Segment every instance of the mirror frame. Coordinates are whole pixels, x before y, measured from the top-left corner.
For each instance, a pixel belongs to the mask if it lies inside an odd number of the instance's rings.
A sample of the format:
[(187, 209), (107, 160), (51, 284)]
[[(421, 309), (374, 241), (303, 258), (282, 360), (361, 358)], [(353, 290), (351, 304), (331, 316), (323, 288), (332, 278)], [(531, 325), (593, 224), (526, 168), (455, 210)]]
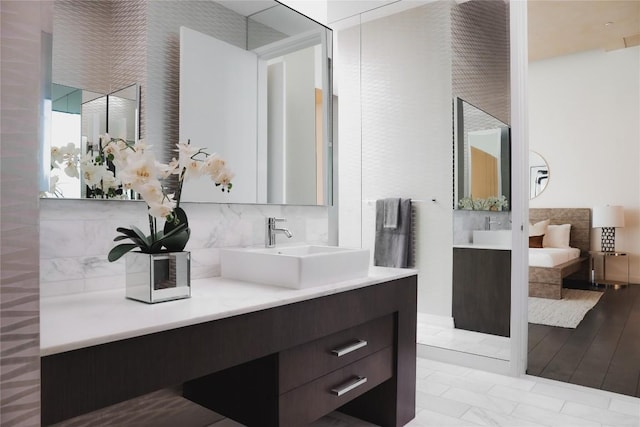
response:
[[(551, 174), (550, 171), (549, 164), (545, 157), (541, 155), (541, 154), (534, 150), (529, 150), (529, 200), (532, 200), (540, 196), (547, 188), (549, 184)], [(545, 183), (539, 192), (535, 192), (535, 181), (541, 178), (534, 178), (534, 167), (541, 167), (536, 165), (532, 165), (532, 154), (537, 155), (544, 164), (544, 169), (546, 169), (546, 173), (544, 175)]]
[[(503, 196), (507, 199), (508, 207), (500, 209), (503, 211), (511, 211), (511, 127), (494, 116), (463, 99), (459, 97), (454, 97), (454, 138), (453, 149), (454, 169), (453, 167), (454, 181), (453, 210), (459, 210), (463, 209), (459, 205), (460, 200), (472, 196), (465, 191), (466, 181), (471, 179), (465, 175), (465, 164), (468, 160), (465, 148), (466, 135), (468, 134), (464, 124), (464, 103), (480, 111), (503, 125), (498, 127), (501, 129), (500, 136), (500, 172), (502, 185), (501, 194), (495, 196)], [(507, 181), (507, 185), (503, 184)]]

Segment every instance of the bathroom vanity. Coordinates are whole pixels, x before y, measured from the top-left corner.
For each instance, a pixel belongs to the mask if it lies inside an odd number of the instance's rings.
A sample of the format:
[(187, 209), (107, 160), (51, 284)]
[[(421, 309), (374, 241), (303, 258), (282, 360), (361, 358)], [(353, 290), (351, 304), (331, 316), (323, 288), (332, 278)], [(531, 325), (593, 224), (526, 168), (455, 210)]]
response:
[(223, 415), (250, 426), (289, 426), (305, 425), (336, 409), (381, 426), (402, 426), (415, 416), (416, 318), (417, 278), (415, 271), (372, 267), (368, 277), (314, 288), (295, 290), (218, 278), (192, 280), (192, 299), (147, 305), (125, 299), (123, 290), (88, 293), (42, 299), (41, 306), (42, 425), (48, 425), (166, 387), (183, 385), (184, 396)]
[(469, 244), (471, 245), (458, 245), (453, 248), (453, 301), (452, 312), (455, 328), (508, 337), (510, 335), (511, 277), (511, 250), (505, 249), (499, 246)]

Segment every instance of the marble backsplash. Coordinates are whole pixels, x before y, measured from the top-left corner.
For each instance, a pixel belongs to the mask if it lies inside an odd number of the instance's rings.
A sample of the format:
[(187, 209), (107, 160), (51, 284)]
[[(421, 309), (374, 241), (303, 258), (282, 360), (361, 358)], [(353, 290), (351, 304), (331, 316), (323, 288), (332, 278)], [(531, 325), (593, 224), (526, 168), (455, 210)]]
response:
[[(117, 288), (124, 288), (125, 274), (124, 258), (112, 263), (107, 260), (107, 254), (115, 244), (116, 228), (134, 225), (145, 231), (149, 230), (145, 204), (141, 202), (121, 201), (40, 199), (40, 296), (49, 296)], [(265, 217), (272, 216), (286, 218), (285, 226), (294, 234), (290, 240), (280, 234), (276, 237), (280, 243), (300, 243), (327, 244), (329, 240), (328, 227), (328, 207), (311, 206), (254, 205), (195, 203), (181, 203), (187, 213), (191, 230), (191, 237), (185, 249), (191, 252), (191, 270), (193, 279), (220, 275), (219, 248), (223, 247), (264, 245)]]
[(511, 230), (511, 211), (484, 211), (462, 210), (453, 210), (453, 244), (464, 244), (472, 242), (473, 230), (485, 230), (486, 222), (486, 218), (489, 218), (491, 230)]

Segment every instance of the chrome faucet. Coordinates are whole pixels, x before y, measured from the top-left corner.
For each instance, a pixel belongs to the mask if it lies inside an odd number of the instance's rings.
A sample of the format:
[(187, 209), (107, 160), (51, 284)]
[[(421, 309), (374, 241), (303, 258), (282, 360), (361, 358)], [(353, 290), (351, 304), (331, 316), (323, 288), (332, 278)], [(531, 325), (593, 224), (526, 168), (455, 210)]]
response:
[(485, 218), (484, 229), (487, 230), (491, 230), (491, 224), (501, 224), (501, 222), (491, 220), (490, 216), (486, 216)]
[(267, 217), (266, 222), (265, 247), (270, 248), (275, 247), (276, 243), (276, 231), (285, 234), (289, 238), (293, 237), (292, 233), (288, 229), (284, 228), (276, 228), (276, 222), (284, 222), (287, 220), (283, 218)]

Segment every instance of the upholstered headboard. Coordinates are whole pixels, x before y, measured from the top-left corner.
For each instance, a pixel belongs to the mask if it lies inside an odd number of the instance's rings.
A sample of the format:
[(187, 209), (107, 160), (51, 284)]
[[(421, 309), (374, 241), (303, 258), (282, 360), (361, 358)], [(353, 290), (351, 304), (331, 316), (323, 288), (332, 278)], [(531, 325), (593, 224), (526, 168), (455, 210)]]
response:
[(591, 209), (587, 208), (529, 208), (529, 221), (533, 224), (550, 218), (550, 224), (560, 225), (561, 224), (571, 224), (570, 239), (570, 246), (581, 249), (581, 255), (586, 255), (590, 251), (591, 217)]

